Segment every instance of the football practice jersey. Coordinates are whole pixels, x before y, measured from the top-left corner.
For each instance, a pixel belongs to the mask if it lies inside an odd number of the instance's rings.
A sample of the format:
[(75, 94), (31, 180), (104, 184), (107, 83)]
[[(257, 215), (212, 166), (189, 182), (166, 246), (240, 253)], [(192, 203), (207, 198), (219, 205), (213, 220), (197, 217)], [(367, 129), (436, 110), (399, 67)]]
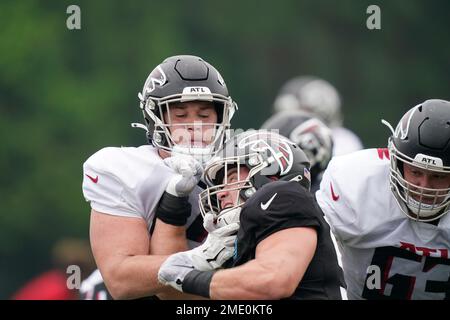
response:
[(265, 185), (246, 201), (240, 215), (240, 228), (237, 236), (235, 254), (231, 266), (239, 266), (250, 260), (254, 259), (257, 245), (264, 239), (281, 230), (296, 227), (311, 227), (317, 230), (318, 239), (316, 251), (304, 275), (295, 292), (289, 299), (341, 299), (340, 288), (342, 284), (342, 271), (337, 263), (336, 253), (330, 235), (330, 229), (323, 217), (322, 213), (315, 202), (312, 194), (295, 182), (277, 181)]
[(388, 149), (367, 149), (347, 155), (333, 158), (324, 174), (320, 189), (316, 194), (316, 199), (330, 224), (341, 250), (343, 267), (349, 299), (450, 299), (450, 261), (447, 256), (450, 245), (450, 215), (445, 215), (435, 224), (414, 221), (404, 214), (390, 189), (389, 178), (390, 163)]
[[(123, 147), (119, 148), (111, 147), (102, 149), (93, 155), (84, 163), (83, 188), (84, 197), (95, 211), (120, 216), (142, 218), (147, 222), (148, 231), (151, 231), (155, 215), (155, 210), (164, 191), (174, 172), (170, 167), (166, 166), (162, 159), (158, 154), (157, 149), (149, 145), (137, 147)], [(192, 212), (187, 222), (187, 226), (191, 224), (200, 213), (198, 206), (198, 195), (203, 189), (197, 186), (190, 195), (189, 200), (192, 206)]]
[[(145, 220), (150, 234), (155, 218), (155, 210), (164, 191), (174, 172), (170, 167), (166, 166), (162, 159), (158, 154), (157, 149), (149, 145), (137, 147), (110, 147), (102, 149), (93, 155), (84, 163), (83, 192), (85, 198), (95, 211), (119, 216), (141, 218)], [(207, 234), (203, 227), (203, 222), (198, 205), (198, 195), (203, 189), (197, 185), (188, 199), (192, 207), (191, 214), (186, 223), (186, 234), (189, 248), (193, 248), (201, 244)], [(82, 299), (112, 299), (106, 288), (99, 270), (97, 270), (82, 283), (80, 291)]]
[(104, 283), (101, 275), (99, 270), (97, 269), (87, 278), (81, 283), (81, 286), (79, 291), (81, 300), (111, 300), (112, 298), (107, 289)]

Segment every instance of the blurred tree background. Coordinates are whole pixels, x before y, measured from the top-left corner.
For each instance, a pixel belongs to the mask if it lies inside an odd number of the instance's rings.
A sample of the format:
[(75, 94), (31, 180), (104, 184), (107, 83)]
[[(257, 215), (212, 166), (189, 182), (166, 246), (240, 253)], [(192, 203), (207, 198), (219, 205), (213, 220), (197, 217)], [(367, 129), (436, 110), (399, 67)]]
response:
[[(2, 144), (0, 161), (1, 177), (0, 252), (0, 298), (6, 299), (29, 278), (50, 267), (50, 249), (56, 240), (68, 236), (88, 238), (89, 208), (81, 193), (82, 164), (93, 153), (104, 146), (137, 145), (145, 143), (144, 132), (132, 129), (129, 123), (141, 120), (137, 96), (149, 72), (166, 57), (177, 54), (192, 54), (201, 56), (219, 69), (240, 109), (233, 123), (236, 128), (258, 128), (270, 114), (273, 100), (280, 86), (290, 77), (302, 74), (317, 75), (333, 83), (342, 94), (345, 125), (359, 135), (366, 147), (385, 146), (389, 132), (380, 122), (381, 117), (396, 123), (407, 109), (428, 98), (450, 99), (450, 45), (448, 41), (450, 2), (444, 0), (424, 1), (308, 0), (256, 1), (153, 1), (134, 0), (128, 1), (25, 1), (1, 0), (0, 5), (0, 131)], [(368, 30), (366, 9), (371, 3), (381, 7), (381, 30)], [(67, 6), (77, 4), (81, 9), (81, 30), (67, 30)]]

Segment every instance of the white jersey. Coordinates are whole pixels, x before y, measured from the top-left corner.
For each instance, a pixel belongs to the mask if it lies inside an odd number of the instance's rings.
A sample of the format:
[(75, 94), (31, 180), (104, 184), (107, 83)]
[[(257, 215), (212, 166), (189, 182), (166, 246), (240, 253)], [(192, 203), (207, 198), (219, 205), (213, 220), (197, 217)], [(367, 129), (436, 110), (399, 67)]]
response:
[(79, 292), (81, 300), (110, 300), (113, 298), (109, 294), (104, 284), (103, 279), (99, 270), (97, 269), (87, 278), (81, 283), (81, 286)]
[(390, 160), (387, 149), (367, 149), (347, 155), (333, 158), (324, 174), (320, 189), (316, 194), (317, 201), (329, 222), (337, 240), (341, 251), (343, 267), (349, 299), (450, 299), (450, 262), (448, 255), (450, 244), (450, 214), (443, 216), (437, 225), (414, 221), (403, 213), (390, 190), (389, 179)]
[(333, 148), (333, 153), (332, 151), (333, 156), (338, 156), (361, 150), (363, 147), (362, 143), (358, 136), (351, 131), (343, 127), (332, 128)]
[[(85, 198), (96, 211), (118, 216), (140, 218), (146, 221), (149, 233), (155, 219), (155, 210), (166, 187), (174, 172), (170, 167), (166, 166), (162, 159), (158, 154), (157, 149), (149, 145), (137, 147), (110, 147), (102, 149), (93, 155), (84, 163), (83, 186), (83, 193)], [(192, 248), (199, 245), (204, 235), (202, 225), (198, 220), (200, 212), (198, 205), (198, 194), (203, 190), (197, 186), (190, 195), (189, 200), (192, 210), (186, 224), (188, 238), (188, 246)], [(95, 270), (87, 279), (82, 282), (80, 292), (82, 299), (92, 299), (97, 300), (112, 299), (107, 291), (99, 270)], [(193, 226), (192, 230), (187, 228)]]
[[(155, 210), (160, 199), (163, 194), (168, 183), (174, 174), (173, 170), (164, 163), (162, 158), (158, 154), (157, 149), (149, 145), (137, 147), (109, 147), (102, 149), (94, 154), (84, 163), (83, 192), (85, 198), (96, 211), (113, 215), (128, 217), (143, 218), (146, 222), (150, 232), (155, 216)], [(198, 205), (198, 194), (203, 190), (197, 186), (190, 195), (189, 201), (192, 206), (192, 211), (187, 223), (187, 227), (196, 219), (200, 212)]]

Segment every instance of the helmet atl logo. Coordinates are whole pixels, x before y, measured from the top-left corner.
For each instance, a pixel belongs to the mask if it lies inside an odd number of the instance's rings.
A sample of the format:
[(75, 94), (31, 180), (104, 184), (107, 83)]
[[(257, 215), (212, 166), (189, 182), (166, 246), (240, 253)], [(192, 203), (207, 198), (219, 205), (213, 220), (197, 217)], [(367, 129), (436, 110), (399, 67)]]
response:
[(399, 138), (403, 140), (407, 137), (411, 120), (414, 114), (418, 108), (418, 106), (415, 107), (405, 114), (397, 126), (395, 132), (395, 137)]
[[(269, 156), (268, 158), (269, 164), (277, 163), (280, 171), (279, 174), (283, 175), (290, 171), (293, 164), (293, 156), (292, 151), (287, 141), (275, 135), (273, 135), (269, 132), (265, 133), (258, 132), (247, 136), (242, 139), (239, 143), (239, 148), (244, 148), (248, 147), (250, 152), (265, 153), (263, 152), (268, 151)], [(274, 170), (273, 174), (277, 174), (278, 170)]]
[(157, 66), (157, 67), (149, 76), (146, 81), (144, 85), (144, 95), (151, 93), (155, 88), (157, 84), (158, 85), (161, 86), (165, 84), (166, 80), (166, 76), (164, 72), (160, 66)]

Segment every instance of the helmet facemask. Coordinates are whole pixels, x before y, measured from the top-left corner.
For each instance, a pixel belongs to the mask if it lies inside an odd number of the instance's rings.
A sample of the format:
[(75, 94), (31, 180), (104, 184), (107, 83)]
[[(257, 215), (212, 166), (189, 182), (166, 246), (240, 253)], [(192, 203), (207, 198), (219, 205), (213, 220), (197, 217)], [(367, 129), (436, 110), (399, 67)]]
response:
[[(229, 95), (226, 85), (218, 70), (200, 57), (189, 55), (175, 55), (167, 58), (149, 73), (142, 90), (138, 95), (146, 125), (138, 124), (132, 124), (132, 126), (146, 129), (149, 142), (159, 149), (171, 153), (177, 153), (189, 155), (196, 157), (203, 162), (207, 161), (222, 145), (229, 135), (230, 121), (238, 107)], [(217, 115), (217, 121), (213, 123), (205, 123), (213, 120), (206, 116), (204, 121), (201, 114), (197, 123), (178, 123), (184, 118), (178, 118), (173, 122), (166, 116), (171, 114), (172, 106), (188, 102), (208, 102), (214, 105)], [(175, 137), (173, 131), (177, 131)]]
[[(205, 170), (204, 175), (207, 186), (205, 190), (200, 193), (199, 198), (199, 204), (200, 210), (203, 216), (211, 213), (215, 215), (219, 220), (221, 216), (227, 215), (232, 211), (239, 211), (243, 204), (257, 191), (252, 181), (255, 175), (257, 175), (263, 168), (267, 167), (267, 162), (263, 160), (260, 154), (256, 153), (240, 156), (235, 156), (213, 160)], [(228, 205), (222, 209), (219, 193), (224, 192), (237, 192), (238, 195), (232, 204)], [(241, 177), (243, 167), (247, 168), (248, 173), (242, 180)], [(228, 181), (232, 172), (236, 173), (235, 177), (232, 181)]]
[(390, 185), (396, 199), (399, 204), (401, 209), (408, 217), (417, 221), (428, 222), (439, 219), (450, 210), (450, 188), (437, 189), (421, 187), (413, 184), (406, 180), (404, 176), (404, 165), (406, 164), (422, 170), (426, 170), (432, 172), (440, 174), (450, 174), (450, 167), (434, 166), (422, 163), (400, 152), (395, 146), (391, 137), (389, 140), (390, 166)]
[[(203, 163), (207, 161), (222, 147), (223, 143), (228, 137), (230, 126), (230, 121), (237, 107), (230, 97), (226, 97), (219, 94), (211, 94), (208, 88), (204, 87), (204, 93), (189, 93), (189, 87), (184, 89), (182, 94), (171, 95), (160, 99), (151, 97), (145, 99), (141, 99), (141, 106), (149, 133), (152, 133), (149, 138), (154, 146), (167, 152), (191, 155), (195, 157)], [(217, 114), (217, 123), (206, 123), (201, 121), (197, 121), (193, 123), (172, 123), (170, 116), (170, 110), (176, 103), (204, 101), (213, 103)], [(193, 140), (192, 139), (191, 131), (194, 131)]]

